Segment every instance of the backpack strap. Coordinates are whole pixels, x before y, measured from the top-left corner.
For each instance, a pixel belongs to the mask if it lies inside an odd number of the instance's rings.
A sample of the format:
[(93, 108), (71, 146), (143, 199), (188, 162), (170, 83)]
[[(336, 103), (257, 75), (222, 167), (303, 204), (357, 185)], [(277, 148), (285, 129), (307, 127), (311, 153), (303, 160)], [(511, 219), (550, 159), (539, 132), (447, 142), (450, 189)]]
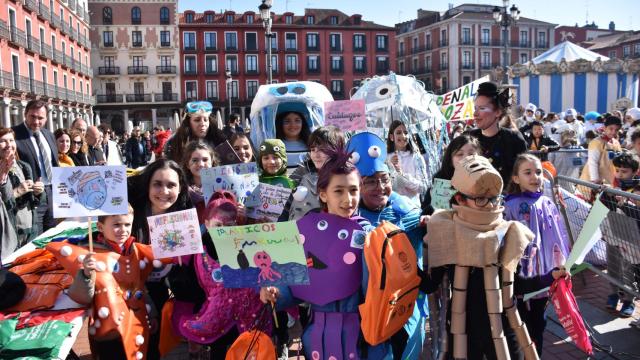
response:
[(389, 240), (392, 237), (399, 234), (404, 233), (404, 231), (400, 229), (396, 229), (388, 233), (385, 238), (382, 245), (381, 254), (381, 259), (382, 267), (380, 283), (380, 290), (384, 290), (386, 285), (386, 274), (387, 272), (385, 259), (385, 255)]

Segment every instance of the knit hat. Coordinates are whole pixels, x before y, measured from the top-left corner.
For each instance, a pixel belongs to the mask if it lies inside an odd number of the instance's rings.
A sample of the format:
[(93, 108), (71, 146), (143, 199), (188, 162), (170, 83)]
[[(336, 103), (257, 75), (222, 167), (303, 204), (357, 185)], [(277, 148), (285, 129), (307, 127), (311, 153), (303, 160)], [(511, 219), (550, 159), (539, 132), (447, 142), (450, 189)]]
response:
[(385, 142), (378, 136), (369, 132), (362, 132), (351, 137), (347, 145), (347, 152), (351, 153), (351, 161), (357, 168), (361, 176), (371, 176), (378, 172), (389, 172), (388, 166), (386, 164), (387, 151)]
[(205, 219), (210, 220), (215, 219), (220, 221), (224, 224), (230, 224), (236, 222), (238, 214), (237, 204), (236, 199), (233, 193), (222, 190), (218, 190), (212, 194), (205, 211)]
[(633, 108), (628, 109), (625, 115), (630, 116), (634, 121), (639, 120), (640, 120), (640, 108), (635, 107)]
[(595, 111), (590, 111), (585, 114), (585, 121), (596, 121), (601, 114)]
[(535, 113), (536, 109), (537, 111), (537, 106), (531, 103), (530, 103), (525, 107), (525, 111), (531, 111)]
[(287, 168), (287, 155), (285, 145), (282, 140), (278, 139), (266, 139), (260, 146), (257, 161), (258, 166), (263, 173), (264, 169), (262, 166), (262, 156), (272, 154), (274, 155), (282, 160), (282, 166), (278, 173), (272, 175), (281, 175), (285, 173)]
[(500, 174), (492, 165), (487, 158), (477, 155), (472, 155), (464, 158), (460, 162), (455, 168), (454, 174), (451, 180), (451, 185), (458, 191), (466, 195), (474, 197), (494, 197), (501, 194), (503, 186), (503, 181)]

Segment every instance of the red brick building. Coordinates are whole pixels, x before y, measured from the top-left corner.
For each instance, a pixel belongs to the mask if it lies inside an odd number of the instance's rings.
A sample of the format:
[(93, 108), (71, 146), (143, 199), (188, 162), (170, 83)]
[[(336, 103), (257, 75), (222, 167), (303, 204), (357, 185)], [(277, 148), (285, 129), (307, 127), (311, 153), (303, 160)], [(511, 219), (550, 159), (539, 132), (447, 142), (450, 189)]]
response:
[[(304, 15), (296, 15), (291, 12), (280, 14), (272, 14), (273, 22), (272, 31), (275, 35), (271, 40), (274, 82), (300, 81), (304, 80), (321, 82), (330, 90), (335, 98), (348, 98), (352, 88), (358, 85), (360, 80), (378, 74), (385, 74), (395, 68), (395, 46), (390, 42), (394, 39), (395, 29), (363, 20), (361, 15), (347, 15), (335, 9), (306, 9)], [(248, 11), (243, 13), (206, 11), (202, 13), (186, 11), (179, 16), (182, 100), (204, 99), (211, 100), (216, 108), (228, 108), (228, 95), (231, 95), (233, 109), (244, 117), (248, 117), (248, 109), (259, 85), (267, 83), (267, 40), (261, 19), (257, 11)], [(228, 85), (225, 73), (230, 68), (232, 80)]]

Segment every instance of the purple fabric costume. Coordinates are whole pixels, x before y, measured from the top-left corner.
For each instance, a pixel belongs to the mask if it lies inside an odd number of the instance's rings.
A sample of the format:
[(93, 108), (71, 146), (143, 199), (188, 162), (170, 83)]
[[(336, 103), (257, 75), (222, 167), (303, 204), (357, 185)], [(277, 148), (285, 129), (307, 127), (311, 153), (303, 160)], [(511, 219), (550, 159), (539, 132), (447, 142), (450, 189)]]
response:
[[(199, 284), (206, 294), (206, 299), (197, 315), (193, 313), (193, 304), (176, 301), (172, 318), (173, 327), (181, 335), (191, 341), (202, 344), (210, 344), (229, 331), (233, 326), (237, 326), (239, 333), (252, 329), (264, 305), (260, 300), (259, 295), (254, 289), (244, 288), (224, 288), (219, 263), (211, 258), (208, 254), (197, 254), (192, 257), (192, 261), (195, 261), (195, 269)], [(271, 325), (269, 316), (264, 328), (260, 330), (270, 334)]]
[(518, 276), (525, 278), (548, 275), (555, 267), (563, 265), (570, 251), (570, 247), (566, 228), (555, 204), (540, 192), (535, 193), (525, 192), (520, 194), (508, 195), (506, 199), (504, 216), (506, 220), (512, 220), (521, 222), (531, 230), (535, 236), (532, 242), (525, 250), (524, 256), (520, 262), (521, 267)]

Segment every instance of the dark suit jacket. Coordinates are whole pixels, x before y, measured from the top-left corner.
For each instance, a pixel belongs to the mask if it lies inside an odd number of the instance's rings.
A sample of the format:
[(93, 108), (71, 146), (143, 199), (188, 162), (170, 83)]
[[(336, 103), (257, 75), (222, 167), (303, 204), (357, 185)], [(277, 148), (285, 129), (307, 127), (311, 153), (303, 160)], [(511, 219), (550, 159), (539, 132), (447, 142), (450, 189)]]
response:
[[(40, 164), (38, 160), (38, 150), (31, 140), (31, 132), (24, 123), (23, 123), (12, 127), (12, 128), (15, 133), (16, 147), (20, 160), (21, 160), (29, 164), (36, 179), (42, 176), (44, 169), (40, 170)], [(51, 150), (51, 155), (52, 167), (56, 167), (59, 166), (57, 156), (57, 146), (53, 134), (48, 129), (42, 128), (41, 133), (46, 140)]]

